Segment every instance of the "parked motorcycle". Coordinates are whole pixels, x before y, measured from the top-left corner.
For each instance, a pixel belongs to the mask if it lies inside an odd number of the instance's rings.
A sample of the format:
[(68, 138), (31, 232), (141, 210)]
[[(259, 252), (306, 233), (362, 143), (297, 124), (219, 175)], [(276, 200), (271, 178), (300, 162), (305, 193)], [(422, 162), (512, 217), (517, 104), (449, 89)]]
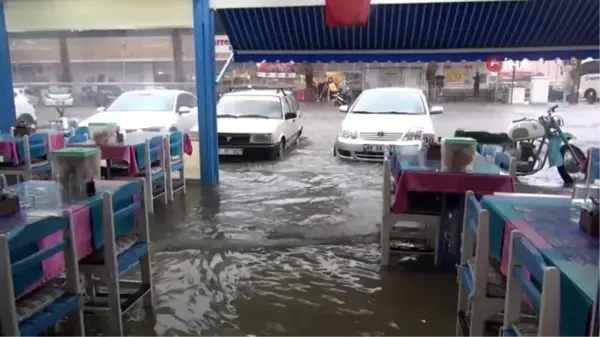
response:
[(334, 106), (351, 105), (351, 104), (353, 100), (352, 90), (346, 86), (345, 87), (335, 94), (333, 98)]
[(571, 143), (575, 138), (571, 133), (561, 131), (565, 121), (559, 115), (555, 114), (558, 104), (547, 110), (547, 114), (536, 119), (527, 117), (513, 121), (509, 126), (506, 133), (497, 133), (457, 130), (454, 136), (462, 136), (475, 138), (479, 144), (490, 144), (497, 145), (511, 156), (517, 159), (517, 174), (522, 176), (531, 175), (541, 170), (548, 160), (550, 167), (556, 167), (565, 184), (571, 184), (580, 177), (582, 165), (585, 161), (585, 154), (580, 148)]

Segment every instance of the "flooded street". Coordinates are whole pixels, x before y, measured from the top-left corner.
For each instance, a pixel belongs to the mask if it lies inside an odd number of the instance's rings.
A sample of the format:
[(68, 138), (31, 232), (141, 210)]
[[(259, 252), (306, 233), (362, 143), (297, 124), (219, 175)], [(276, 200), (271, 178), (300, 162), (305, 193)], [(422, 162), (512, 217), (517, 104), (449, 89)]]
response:
[[(221, 184), (213, 189), (190, 185), (186, 198), (167, 207), (156, 202), (157, 213), (152, 218), (151, 233), (154, 245), (153, 257), (157, 304), (154, 317), (135, 311), (127, 320), (126, 327), (129, 335), (452, 335), (455, 327), (456, 275), (430, 271), (431, 261), (409, 261), (380, 272), (377, 233), (381, 215), (381, 165), (343, 162), (332, 156), (332, 146), (344, 114), (330, 108), (303, 106), (304, 138), (299, 147), (292, 150), (281, 162), (221, 163)], [(526, 116), (538, 116), (545, 113), (545, 107), (471, 104), (444, 104), (445, 112), (434, 119), (437, 135), (450, 136), (456, 128), (496, 131), (504, 131), (511, 120)], [(580, 138), (576, 143), (585, 149), (598, 143), (598, 106), (583, 105), (559, 109), (565, 121), (565, 130)], [(547, 191), (571, 192), (562, 188), (556, 169), (549, 169), (521, 181), (543, 187)]]

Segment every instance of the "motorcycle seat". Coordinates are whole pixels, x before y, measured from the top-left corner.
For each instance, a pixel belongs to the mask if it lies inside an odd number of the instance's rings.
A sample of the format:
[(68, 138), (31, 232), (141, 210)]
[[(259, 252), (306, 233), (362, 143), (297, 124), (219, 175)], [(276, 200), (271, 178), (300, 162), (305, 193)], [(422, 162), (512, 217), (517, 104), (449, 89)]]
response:
[(485, 131), (469, 131), (460, 129), (456, 129), (454, 135), (456, 137), (469, 137), (474, 139), (480, 144), (490, 144), (503, 145), (511, 142), (511, 140), (506, 133), (493, 133)]

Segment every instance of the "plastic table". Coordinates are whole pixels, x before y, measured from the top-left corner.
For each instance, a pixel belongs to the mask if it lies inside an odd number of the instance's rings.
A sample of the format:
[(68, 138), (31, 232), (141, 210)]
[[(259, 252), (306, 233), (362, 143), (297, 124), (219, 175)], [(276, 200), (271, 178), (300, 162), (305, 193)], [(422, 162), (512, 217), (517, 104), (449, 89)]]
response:
[(579, 229), (579, 207), (572, 204), (571, 199), (499, 196), (485, 196), (482, 201), (482, 206), (490, 212), (490, 253), (492, 258), (501, 262), (501, 270), (506, 276), (508, 263), (510, 233), (514, 230), (519, 230), (538, 248), (547, 263), (556, 267), (562, 272), (561, 285), (561, 335), (570, 336), (579, 336), (588, 335), (587, 326), (598, 281), (599, 240), (588, 235)]
[[(395, 178), (395, 186), (394, 191), (395, 199), (392, 205), (392, 212), (397, 213), (409, 212), (409, 192), (424, 192), (439, 195), (440, 209), (435, 211), (440, 213), (440, 225), (436, 234), (435, 261), (436, 267), (453, 271), (460, 258), (460, 245), (465, 193), (470, 190), (477, 195), (492, 194), (496, 192), (514, 192), (514, 185), (513, 178), (494, 164), (489, 162), (480, 155), (476, 155), (473, 172), (469, 173), (443, 172), (441, 168), (441, 160), (426, 160), (424, 151), (413, 154), (397, 154), (393, 156), (391, 168)], [(449, 203), (451, 196), (458, 201), (453, 206)]]

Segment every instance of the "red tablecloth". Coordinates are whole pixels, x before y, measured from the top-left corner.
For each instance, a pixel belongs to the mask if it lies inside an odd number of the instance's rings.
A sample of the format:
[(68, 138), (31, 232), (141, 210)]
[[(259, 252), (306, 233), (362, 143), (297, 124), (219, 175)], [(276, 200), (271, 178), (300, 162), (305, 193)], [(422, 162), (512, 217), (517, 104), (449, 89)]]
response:
[(514, 192), (513, 178), (508, 175), (499, 175), (467, 173), (438, 172), (432, 171), (414, 171), (406, 170), (401, 172), (395, 183), (395, 199), (392, 206), (393, 213), (403, 213), (407, 208), (407, 200), (408, 192), (422, 192), (456, 194), (464, 194), (471, 189), (475, 194), (488, 195), (497, 192)]

